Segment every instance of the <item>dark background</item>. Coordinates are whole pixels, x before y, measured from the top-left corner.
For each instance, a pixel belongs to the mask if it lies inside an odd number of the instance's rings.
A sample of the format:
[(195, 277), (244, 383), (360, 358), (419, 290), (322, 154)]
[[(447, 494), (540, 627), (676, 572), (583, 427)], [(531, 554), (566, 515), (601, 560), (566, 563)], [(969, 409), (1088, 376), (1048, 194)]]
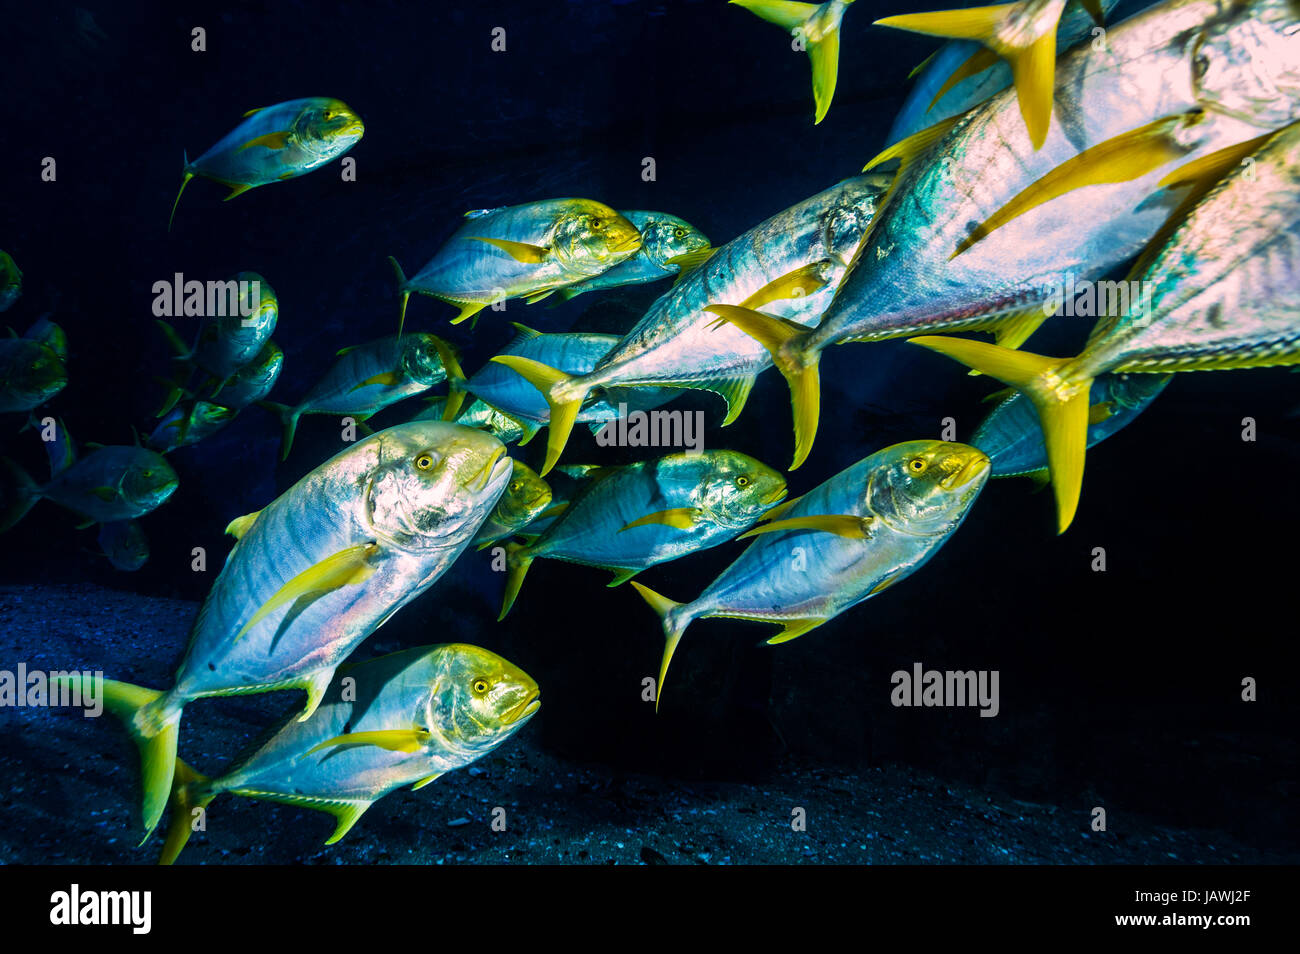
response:
[[(845, 16), (839, 89), (826, 122), (814, 128), (808, 63), (773, 26), (718, 0), (697, 2), (100, 4), (86, 7), (107, 39), (87, 37), (71, 4), (50, 3), (7, 12), (0, 50), (6, 112), (0, 161), (0, 243), (25, 273), (25, 296), (2, 319), (20, 331), (49, 309), (71, 337), (70, 385), (49, 404), (79, 442), (130, 443), (132, 427), (149, 432), (169, 354), (151, 320), (152, 283), (179, 271), (204, 281), (256, 269), (277, 289), (286, 365), (272, 398), (292, 403), (327, 369), (337, 349), (394, 332), (398, 313), (389, 253), (413, 275), (470, 209), (574, 194), (684, 216), (719, 243), (859, 169), (877, 150), (907, 90), (906, 75), (937, 42), (869, 26), (876, 17), (943, 4), (858, 0)], [(533, 568), (510, 618), (496, 625), (501, 578), (474, 552), (359, 652), (458, 639), (497, 649), (538, 678), (546, 700), (533, 732), (551, 752), (618, 771), (755, 781), (795, 764), (853, 768), (893, 762), (1064, 806), (1118, 805), (1174, 825), (1225, 829), (1260, 845), (1296, 845), (1295, 558), (1300, 439), (1296, 378), (1284, 370), (1182, 375), (1134, 425), (1091, 453), (1079, 516), (1066, 536), (1054, 537), (1051, 498), (1018, 480), (991, 483), (963, 528), (923, 572), (802, 639), (775, 649), (755, 646), (770, 628), (727, 620), (695, 623), (677, 656), (659, 716), (640, 697), (641, 679), (656, 670), (662, 641), (654, 617), (630, 588), (606, 589), (604, 572), (542, 560)], [(221, 533), (230, 518), (259, 508), (341, 447), (334, 421), (305, 418), (289, 462), (278, 464), (278, 423), (255, 407), (206, 443), (173, 453), (181, 489), (144, 522), (153, 560), (135, 575), (114, 571), (71, 516), (46, 503), (0, 540), (0, 580), (78, 582), (201, 601), (228, 546)], [(993, 385), (904, 343), (836, 348), (824, 357), (822, 429), (811, 461), (789, 478), (796, 495), (887, 443), (937, 435), (946, 415), (969, 437)], [(336, 166), (223, 203), (221, 186), (195, 179), (166, 232), (184, 150), (197, 157), (251, 108), (315, 94), (343, 98), (366, 122), (354, 183), (341, 183)], [(483, 316), (476, 332), (446, 324), (455, 310), (430, 298), (413, 298), (406, 327), (443, 334), (462, 348), (471, 373), (510, 339), (509, 318), (546, 330), (625, 331), (665, 286), (646, 286)], [(708, 412), (707, 446), (729, 446), (784, 467), (792, 445), (785, 383), (765, 374), (741, 420), (723, 433), (718, 398), (691, 392), (676, 406)], [(999, 669), (1003, 711), (993, 720), (970, 711), (891, 708), (890, 673), (919, 661), (934, 669)], [(690, 599), (739, 552), (733, 544), (646, 572), (643, 582), (676, 599)], [(0, 422), (0, 450), (42, 478), (41, 442), (15, 415)], [(569, 462), (635, 459), (601, 452), (580, 428), (564, 458)], [(1049, 354), (1077, 346), (1086, 328), (1066, 326), (1031, 343)], [(208, 547), (211, 572), (190, 572), (191, 547)], [(1238, 700), (1243, 676), (1260, 680), (1259, 703)], [(376, 420), (397, 424), (420, 407), (410, 401)], [(207, 53), (190, 51), (191, 27), (207, 28)], [(57, 183), (40, 181), (42, 157), (57, 159)], [(507, 29), (507, 53), (489, 50), (495, 26)], [(147, 644), (147, 652), (178, 659), (183, 646)], [(1244, 416), (1258, 421), (1258, 441), (1241, 441)], [(657, 182), (640, 179), (644, 156), (656, 159)], [(1089, 569), (1096, 546), (1106, 548), (1107, 572)], [(542, 438), (523, 453), (536, 465)]]

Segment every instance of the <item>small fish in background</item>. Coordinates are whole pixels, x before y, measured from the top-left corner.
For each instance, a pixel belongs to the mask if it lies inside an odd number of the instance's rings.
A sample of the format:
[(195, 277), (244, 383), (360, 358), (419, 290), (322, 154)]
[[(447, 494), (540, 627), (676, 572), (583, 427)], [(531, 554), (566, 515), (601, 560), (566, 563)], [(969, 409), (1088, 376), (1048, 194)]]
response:
[(484, 522), (472, 543), (480, 550), (498, 541), (515, 535), (529, 526), (534, 519), (547, 509), (552, 500), (552, 492), (549, 484), (527, 465), (515, 459), (511, 479), (505, 491), (492, 512)]
[(463, 377), (451, 346), (432, 334), (416, 333), (403, 336), (390, 336), (340, 350), (333, 366), (295, 406), (266, 401), (258, 402), (261, 406), (279, 415), (283, 425), (281, 460), (288, 458), (300, 417), (309, 414), (325, 414), (351, 417), (360, 425), (377, 412), (404, 399), (423, 393), (447, 378), (449, 366), (457, 376)]
[[(1068, 0), (1020, 0), (1012, 3), (896, 16), (877, 20), (874, 24), (930, 35), (981, 42), (991, 56), (1005, 59), (1013, 72), (1020, 112), (1035, 150), (1044, 144), (1052, 115), (1058, 28)], [(1097, 25), (1103, 25), (1105, 17), (1101, 0), (1083, 0), (1083, 6)], [(978, 72), (991, 66), (993, 61), (982, 56), (962, 68)]]
[(241, 410), (267, 397), (277, 381), (283, 367), (284, 355), (280, 347), (271, 339), (267, 340), (253, 360), (230, 376), (225, 383), (210, 396), (211, 402), (236, 410)]
[(67, 367), (67, 339), (62, 329), (47, 318), (40, 318), (21, 339), (10, 329), (10, 337), (0, 339), (0, 413), (30, 411), (44, 404), (65, 388), (68, 382)]
[[(466, 381), (451, 381), (452, 388), (466, 391), (514, 422), (523, 432), (522, 444), (526, 444), (551, 418), (547, 400), (536, 387), (510, 367), (494, 358)], [(512, 323), (518, 334), (496, 355), (525, 359), (573, 376), (589, 373), (620, 340), (618, 336), (586, 332), (542, 333), (518, 323)], [(651, 410), (681, 395), (677, 388), (610, 388), (603, 391), (600, 398), (588, 401), (576, 415), (574, 422), (588, 424), (593, 432), (619, 417), (621, 403), (629, 410)]]
[(750, 527), (786, 496), (786, 482), (779, 473), (742, 452), (715, 450), (698, 453), (678, 453), (633, 464), (599, 470), (538, 539), (524, 545), (507, 544), (507, 582), (500, 619), (510, 611), (530, 565), (538, 558), (558, 559), (609, 570), (615, 575), (610, 587), (621, 584), (648, 567), (724, 543)]
[(820, 124), (829, 110), (837, 84), (840, 41), (839, 31), (842, 19), (852, 0), (830, 0), (826, 3), (818, 4), (780, 0), (731, 0), (729, 1), (780, 27), (789, 35), (797, 35), (802, 41), (812, 63), (812, 85), (815, 103), (815, 125)]
[(13, 259), (7, 252), (0, 250), (0, 312), (6, 311), (22, 296), (22, 274)]
[(77, 7), (73, 9), (74, 25), (78, 39), (87, 49), (94, 50), (111, 40), (110, 36), (102, 30), (96, 21), (93, 13), (85, 8)]
[[(981, 43), (971, 40), (952, 40), (937, 50), (912, 72), (918, 77), (899, 112), (884, 143), (888, 147), (942, 121), (964, 112), (1011, 85), (1015, 81), (1011, 65)], [(1093, 36), (1093, 30), (1102, 25), (1087, 8), (1092, 0), (1069, 0), (1057, 26), (1056, 49), (1058, 57), (1073, 46)], [(1108, 15), (1119, 0), (1100, 0), (1102, 16)]]
[[(518, 422), (480, 400), (475, 399), (452, 419), (456, 423), (486, 431), (507, 444), (518, 441), (525, 436), (525, 430)], [(448, 420), (446, 410), (451, 398), (443, 396), (428, 400), (426, 407), (409, 420)]]
[(584, 198), (564, 198), (468, 212), (464, 223), (420, 271), (408, 279), (395, 259), (389, 258), (396, 272), (401, 300), (401, 329), (411, 293), (423, 294), (460, 306), (460, 313), (451, 321), (455, 325), (472, 317), (493, 302), (522, 298), (534, 304), (560, 288), (594, 277), (633, 257), (641, 248), (641, 234), (637, 227), (607, 205)]
[(226, 530), (237, 539), (196, 618), (186, 653), (171, 688), (161, 692), (107, 679), (103, 684), (104, 706), (123, 720), (141, 753), (144, 829), (151, 833), (163, 814), (171, 788), (183, 709), (198, 698), (290, 689), (306, 690), (307, 700), (299, 720), (308, 720), (321, 701), (337, 667), (369, 634), (434, 584), (464, 550), (508, 484), (512, 464), (500, 442), (485, 433), (445, 422), (421, 422), (389, 428), (350, 446), (302, 478), (263, 509), (232, 520)]
[(181, 447), (193, 445), (222, 429), (238, 415), (237, 410), (202, 400), (195, 400), (179, 404), (160, 422), (146, 440), (147, 447), (164, 454)]
[(641, 248), (633, 257), (593, 278), (559, 289), (559, 296), (567, 300), (592, 290), (605, 290), (626, 285), (653, 282), (678, 275), (695, 267), (713, 252), (708, 237), (683, 219), (665, 213), (645, 211), (619, 211), (621, 215), (640, 230)]
[(586, 373), (570, 374), (532, 358), (501, 353), (491, 360), (517, 371), (544, 396), (548, 407), (547, 456), (540, 472), (544, 477), (560, 458), (573, 426), (593, 393), (655, 387), (707, 389), (724, 398), (728, 410), (721, 426), (730, 425), (743, 410), (758, 374), (773, 364), (767, 346), (718, 316), (738, 312), (777, 321), (782, 329), (813, 326), (831, 304), (894, 177), (876, 174), (851, 177), (779, 212), (717, 249), (652, 304), (640, 320)]
[[(989, 456), (992, 464), (991, 477), (1030, 476), (1043, 485), (1049, 483), (1047, 451), (1037, 413), (1031, 401), (1021, 392), (1012, 389), (1010, 393), (998, 392), (1003, 398), (978, 427), (969, 442)], [(1102, 375), (1095, 381), (1090, 395), (1087, 447), (1092, 447), (1125, 427), (1147, 408), (1172, 380), (1172, 376), (1149, 374)]]
[(56, 424), (55, 440), (44, 441), (50, 463), (51, 477), (44, 485), (39, 485), (9, 458), (0, 458), (15, 487), (6, 495), (7, 505), (0, 517), (0, 532), (4, 532), (20, 521), (39, 500), (46, 499), (84, 518), (82, 526), (133, 519), (157, 509), (175, 492), (179, 483), (178, 475), (159, 453), (139, 446), (107, 446), (87, 444), (92, 450), (79, 460), (72, 440), (61, 421)]
[(173, 864), (191, 837), (194, 811), (208, 806), (217, 795), (226, 793), (329, 812), (336, 817), (336, 828), (326, 844), (337, 843), (375, 801), (407, 784), (418, 790), (448, 772), (469, 765), (498, 747), (528, 722), (540, 707), (538, 686), (530, 676), (504, 658), (482, 648), (462, 643), (409, 649), (340, 668), (337, 673), (350, 679), (346, 695), (337, 677), (314, 713), (304, 721), (291, 714), (265, 743), (219, 777), (209, 780), (177, 758), (170, 818), (159, 864)]
[(101, 551), (116, 569), (125, 572), (133, 572), (142, 568), (148, 562), (150, 550), (147, 538), (138, 522), (133, 520), (125, 520), (100, 524), (98, 536), (98, 544)]
[(288, 101), (270, 107), (254, 109), (244, 114), (244, 121), (192, 163), (185, 154), (182, 185), (176, 196), (168, 226), (170, 231), (176, 208), (189, 181), (196, 177), (208, 178), (231, 188), (226, 201), (256, 187), (301, 176), (345, 154), (364, 134), (364, 123), (345, 103), (336, 99), (316, 97)]
[[(222, 300), (223, 315), (205, 315), (200, 321), (194, 344), (186, 345), (171, 323), (158, 319), (156, 323), (177, 354), (175, 360), (183, 367), (204, 377), (191, 394), (197, 397), (207, 390), (210, 396), (221, 390), (236, 373), (264, 357), (264, 349), (278, 323), (278, 297), (273, 287), (257, 272), (243, 271), (224, 283), (229, 292)], [(165, 382), (170, 385), (158, 416), (166, 415), (187, 390), (175, 382)]]
[(928, 561), (959, 527), (988, 478), (990, 463), (981, 451), (966, 445), (925, 440), (892, 445), (867, 457), (769, 514), (769, 521), (741, 536), (758, 538), (693, 601), (679, 604), (634, 581), (633, 586), (661, 617), (666, 641), (659, 674), (656, 707), (662, 696), (667, 670), (685, 630), (696, 619), (723, 617), (781, 624), (782, 631), (766, 641), (773, 645), (795, 639), (908, 576)]
[(1067, 358), (1052, 358), (977, 341), (943, 336), (922, 336), (911, 340), (1025, 392), (1040, 416), (1057, 508), (1057, 533), (1067, 530), (1078, 507), (1087, 448), (1092, 390), (1098, 377), (1108, 372), (1166, 376), (1172, 372), (1230, 370), (1300, 364), (1300, 305), (1295, 294), (1300, 274), (1300, 122), (1277, 133), (1253, 153), (1253, 163), (1236, 162), (1232, 171), (1196, 204), (1169, 236), (1159, 236), (1130, 272), (1131, 281), (1150, 290), (1150, 305), (1101, 318), (1080, 354)]

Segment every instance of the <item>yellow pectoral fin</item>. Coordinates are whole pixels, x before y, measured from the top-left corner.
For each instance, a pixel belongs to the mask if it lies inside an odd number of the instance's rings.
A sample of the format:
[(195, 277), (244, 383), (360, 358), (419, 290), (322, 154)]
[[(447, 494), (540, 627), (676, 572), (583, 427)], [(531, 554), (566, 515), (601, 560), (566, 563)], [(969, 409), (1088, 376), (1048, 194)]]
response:
[(289, 131), (268, 133), (250, 140), (240, 147), (237, 151), (241, 151), (258, 146), (274, 151), (286, 148), (288, 143)]
[(1108, 401), (1104, 401), (1089, 407), (1088, 418), (1089, 426), (1103, 422), (1112, 416), (1113, 402)]
[(349, 393), (377, 384), (389, 387), (395, 386), (400, 383), (402, 379), (400, 374), (394, 370), (377, 374), (360, 382), (352, 387), (349, 391)]
[(116, 488), (108, 486), (98, 486), (91, 489), (92, 494), (99, 499), (106, 502), (111, 502), (117, 499), (118, 495)]
[(795, 530), (813, 530), (831, 533), (841, 537), (857, 539), (870, 539), (873, 518), (865, 518), (852, 515), (812, 515), (806, 516), (775, 520), (753, 528), (736, 538), (743, 539), (762, 534)]
[(957, 247), (951, 257), (955, 258), (1001, 226), (1041, 205), (1075, 190), (1091, 185), (1115, 183), (1136, 179), (1183, 155), (1188, 150), (1176, 142), (1172, 135), (1178, 126), (1188, 121), (1188, 117), (1180, 115), (1158, 120), (1093, 146), (1061, 164), (1021, 192), (971, 232)]
[[(756, 311), (773, 302), (807, 296), (812, 294), (827, 284), (825, 273), (825, 263), (820, 261), (805, 265), (768, 283), (744, 300), (739, 307)], [(799, 331), (808, 330), (800, 326)]]
[(702, 264), (710, 258), (717, 249), (710, 247), (704, 247), (667, 259), (664, 264), (677, 266), (679, 270), (679, 279)]
[(531, 244), (500, 239), (474, 236), (469, 236), (467, 240), (483, 242), (491, 245), (507, 253), (518, 262), (529, 264), (538, 264), (547, 260), (550, 255), (550, 249)]
[(906, 575), (905, 571), (904, 570), (887, 577), (869, 591), (868, 596), (874, 595), (892, 586)]
[(267, 601), (241, 629), (234, 639), (239, 640), (255, 625), (271, 613), (303, 597), (316, 599), (343, 586), (362, 583), (376, 571), (370, 562), (380, 551), (378, 544), (366, 543), (356, 545), (334, 554), (295, 576)]
[(815, 104), (815, 125), (822, 122), (829, 109), (836, 89), (840, 43), (839, 38), (839, 30), (835, 29), (809, 44), (808, 51), (812, 65), (812, 82)]
[(224, 530), (226, 534), (234, 536), (237, 540), (242, 538), (253, 525), (261, 511), (260, 510), (236, 518), (231, 521)]
[(424, 787), (439, 778), (444, 774), (440, 772), (428, 776), (420, 780), (413, 785), (411, 790), (416, 791)]
[(636, 527), (657, 524), (668, 526), (683, 530), (691, 530), (699, 520), (700, 516), (699, 510), (694, 508), (675, 508), (652, 513), (626, 524), (617, 532), (621, 532)]
[(415, 753), (425, 746), (432, 737), (429, 733), (419, 729), (406, 729), (380, 730), (347, 733), (325, 740), (304, 753), (310, 755), (323, 749), (338, 746), (360, 746), (369, 745), (392, 751)]

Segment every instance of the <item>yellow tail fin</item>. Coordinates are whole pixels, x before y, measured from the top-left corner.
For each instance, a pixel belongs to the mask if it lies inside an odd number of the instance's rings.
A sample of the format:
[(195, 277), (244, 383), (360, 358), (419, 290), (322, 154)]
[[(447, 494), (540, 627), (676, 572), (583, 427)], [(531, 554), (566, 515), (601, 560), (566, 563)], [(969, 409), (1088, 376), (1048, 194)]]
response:
[(585, 387), (572, 387), (573, 396), (561, 398), (555, 396), (556, 385), (573, 383), (575, 379), (568, 374), (531, 359), (513, 355), (499, 355), (490, 359), (516, 371), (538, 390), (546, 399), (549, 409), (547, 450), (544, 465), (538, 472), (539, 476), (544, 476), (555, 466), (568, 440), (589, 389)]
[(1020, 111), (1035, 149), (1040, 148), (1045, 140), (1051, 119), (1054, 82), (1057, 25), (1066, 0), (1051, 0), (1034, 10), (1035, 0), (1023, 0), (1014, 3), (896, 16), (878, 20), (875, 24), (929, 35), (978, 41), (1006, 60), (1012, 68)]
[(502, 608), (497, 621), (502, 621), (511, 609), (521, 588), (524, 578), (534, 559), (526, 545), (505, 543), (507, 573)]
[[(141, 755), (143, 800), (142, 811), (145, 834), (142, 844), (155, 829), (166, 807), (171, 790), (176, 757), (181, 709), (164, 705), (165, 693), (111, 680), (102, 682), (103, 704), (107, 710), (120, 718), (139, 749)], [(82, 683), (83, 699), (87, 688), (84, 677)]]
[(435, 336), (431, 336), (437, 353), (444, 367), (449, 390), (443, 412), (442, 419), (446, 421), (453, 421), (458, 417), (466, 398), (465, 384), (467, 379), (460, 365), (454, 348), (447, 342)]
[(948, 356), (974, 369), (998, 379), (1024, 392), (1038, 410), (1045, 439), (1051, 477), (1057, 505), (1058, 533), (1064, 533), (1074, 518), (1081, 488), (1087, 439), (1091, 377), (1080, 374), (1067, 380), (1060, 372), (1075, 360), (1050, 358), (974, 340), (936, 336), (921, 336), (909, 341)]
[(786, 379), (790, 389), (795, 439), (795, 447), (790, 470), (796, 470), (808, 457), (818, 429), (820, 396), (819, 371), (820, 352), (805, 345), (811, 330), (792, 321), (737, 306), (725, 305), (709, 305), (706, 310), (719, 315), (722, 320), (735, 326), (755, 339), (769, 351), (775, 365)]
[(665, 636), (665, 645), (661, 661), (655, 695), (656, 711), (658, 711), (668, 668), (686, 627), (690, 621), (680, 622), (675, 611), (683, 605), (659, 594), (647, 587), (632, 580), (631, 585), (661, 618)]
[(175, 761), (174, 778), (170, 801), (170, 815), (163, 847), (158, 861), (159, 865), (172, 865), (186, 845), (194, 829), (195, 812), (205, 809), (215, 797), (215, 793), (207, 791), (205, 787), (210, 779), (192, 769), (178, 757)]

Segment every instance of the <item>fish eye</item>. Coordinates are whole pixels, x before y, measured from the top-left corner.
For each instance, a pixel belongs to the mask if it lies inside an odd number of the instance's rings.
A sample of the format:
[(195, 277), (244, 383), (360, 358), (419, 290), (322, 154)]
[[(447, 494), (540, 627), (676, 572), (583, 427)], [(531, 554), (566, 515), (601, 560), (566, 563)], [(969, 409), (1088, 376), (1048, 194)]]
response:
[(425, 452), (416, 457), (414, 462), (417, 469), (423, 471), (429, 471), (433, 466), (435, 461), (433, 456), (429, 453)]
[(750, 482), (750, 478), (744, 475), (740, 475), (735, 480), (736, 485), (742, 488), (748, 486)]
[(674, 229), (674, 236), (679, 239), (686, 237), (686, 232), (685, 228), (679, 226)]
[(927, 470), (927, 462), (922, 458), (917, 457), (910, 460), (907, 465), (910, 472), (914, 475), (921, 475)]
[(328, 120), (333, 118), (335, 114), (332, 109), (326, 109), (323, 115), (324, 119)]
[(487, 693), (490, 687), (488, 681), (482, 678), (479, 678), (474, 681), (472, 688), (475, 695), (481, 696)]
[(594, 230), (599, 230), (604, 225), (601, 219), (597, 217), (592, 217), (590, 221), (590, 227)]
[(152, 470), (148, 469), (144, 469), (141, 473), (141, 476), (145, 478), (152, 478), (153, 474)]
[(520, 491), (523, 485), (522, 481), (516, 480), (511, 482), (510, 487), (510, 492), (516, 492)]

